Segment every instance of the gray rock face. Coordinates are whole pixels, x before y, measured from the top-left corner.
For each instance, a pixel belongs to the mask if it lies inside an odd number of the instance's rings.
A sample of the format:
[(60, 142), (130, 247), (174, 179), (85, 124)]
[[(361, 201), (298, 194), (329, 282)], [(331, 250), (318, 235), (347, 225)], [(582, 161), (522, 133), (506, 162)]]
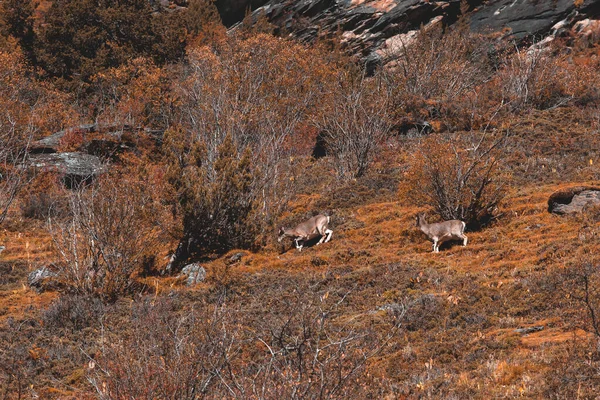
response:
[(193, 263), (185, 266), (182, 270), (178, 277), (186, 277), (186, 285), (191, 286), (204, 281), (206, 277), (206, 272), (205, 268), (198, 263)]
[(66, 134), (74, 130), (86, 133), (90, 133), (96, 131), (97, 127), (97, 124), (88, 124), (86, 125), (82, 125), (75, 128), (71, 128), (60, 131), (53, 134), (37, 141), (33, 142), (31, 146), (31, 152), (36, 153), (53, 153), (58, 152), (61, 141)]
[(600, 205), (600, 188), (596, 187), (576, 187), (557, 191), (551, 195), (548, 201), (548, 211), (557, 214), (569, 214), (583, 211), (585, 207), (596, 205)]
[(533, 1), (529, 0), (495, 0), (485, 4), (482, 8), (474, 13), (471, 23), (472, 28), (477, 31), (496, 31), (509, 27), (513, 36), (519, 39), (529, 36), (548, 32), (553, 25), (566, 18), (576, 10), (582, 15), (598, 16), (598, 0), (586, 0), (578, 10), (572, 0)]
[[(381, 57), (377, 50), (383, 46), (387, 40), (406, 33), (441, 17), (444, 23), (451, 24), (455, 22), (460, 13), (460, 0), (449, 0), (432, 2), (424, 0), (284, 0), (252, 1), (234, 0), (230, 1), (216, 1), (224, 19), (232, 17), (225, 11), (234, 8), (246, 8), (251, 4), (253, 8), (261, 3), (265, 4), (253, 12), (253, 18), (264, 14), (270, 22), (303, 41), (309, 42), (324, 34), (331, 34), (341, 30), (342, 40), (354, 54), (361, 55), (367, 64), (380, 62)], [(572, 15), (576, 15), (577, 19), (592, 18), (600, 15), (600, 0), (585, 0), (582, 6), (576, 10), (573, 0), (491, 0), (486, 2), (482, 0), (472, 0), (468, 2), (472, 11), (471, 18), (471, 28), (477, 32), (498, 31), (508, 27), (516, 39), (548, 33), (554, 25)]]

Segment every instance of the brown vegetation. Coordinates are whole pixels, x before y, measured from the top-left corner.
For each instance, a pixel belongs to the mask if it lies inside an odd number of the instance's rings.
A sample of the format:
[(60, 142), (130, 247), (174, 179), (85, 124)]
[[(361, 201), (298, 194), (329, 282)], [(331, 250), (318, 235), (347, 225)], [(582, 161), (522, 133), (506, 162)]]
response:
[[(7, 247), (0, 255), (0, 398), (7, 398), (450, 398), (592, 398), (599, 389), (600, 298), (598, 208), (591, 206), (578, 215), (558, 216), (546, 212), (548, 197), (562, 188), (598, 186), (598, 47), (580, 45), (565, 54), (561, 45), (531, 52), (468, 32), (464, 23), (454, 30), (434, 26), (419, 33), (420, 46), (407, 45), (389, 67), (368, 78), (354, 61), (321, 43), (309, 46), (249, 29), (228, 37), (216, 21), (212, 4), (193, 0), (187, 11), (152, 15), (147, 1), (54, 2), (33, 15), (30, 2), (3, 1), (0, 23), (0, 245)], [(29, 171), (23, 167), (30, 141), (85, 122), (108, 127), (88, 134), (71, 128), (57, 150), (88, 151), (92, 141), (109, 143), (110, 151), (98, 151), (109, 172), (67, 190), (56, 171)], [(274, 244), (275, 228), (319, 213), (330, 215), (336, 239), (302, 252), (282, 251)], [(414, 216), (425, 210), (441, 219), (461, 218), (479, 230), (468, 232), (469, 247), (447, 247), (433, 255), (414, 223)], [(70, 52), (71, 40), (53, 41), (53, 50), (38, 48), (68, 28), (59, 22), (96, 14), (100, 17), (96, 31), (77, 30), (85, 46)], [(188, 288), (174, 272), (189, 261), (199, 261), (206, 270), (206, 280)], [(27, 274), (44, 265), (56, 274), (40, 293), (27, 286)], [(324, 157), (311, 158), (315, 145), (324, 146)], [(106, 19), (128, 25), (131, 30), (120, 31)], [(431, 127), (405, 132), (406, 127)]]

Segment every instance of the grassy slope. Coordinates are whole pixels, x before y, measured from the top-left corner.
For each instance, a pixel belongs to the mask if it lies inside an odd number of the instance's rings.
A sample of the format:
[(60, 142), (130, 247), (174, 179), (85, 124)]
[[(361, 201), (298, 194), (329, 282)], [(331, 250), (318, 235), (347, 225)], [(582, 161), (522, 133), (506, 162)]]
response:
[[(384, 352), (370, 361), (369, 371), (373, 376), (388, 378), (380, 391), (395, 396), (473, 397), (482, 398), (513, 396), (546, 397), (555, 383), (551, 382), (579, 342), (584, 349), (592, 336), (582, 329), (576, 313), (579, 303), (564, 303), (561, 292), (545, 281), (546, 271), (565, 265), (577, 247), (581, 222), (579, 217), (560, 217), (546, 213), (548, 196), (560, 187), (582, 184), (598, 184), (596, 166), (584, 163), (589, 158), (598, 157), (593, 136), (586, 145), (587, 154), (578, 155), (582, 145), (576, 135), (589, 132), (590, 126), (582, 126), (579, 132), (565, 134), (574, 145), (562, 157), (572, 157), (568, 167), (550, 172), (561, 159), (541, 145), (536, 156), (547, 161), (548, 166), (528, 166), (545, 172), (532, 178), (516, 177), (503, 208), (504, 218), (482, 232), (469, 232), (469, 245), (445, 247), (439, 254), (431, 254), (431, 245), (414, 227), (414, 216), (423, 208), (392, 200), (394, 195), (376, 196), (363, 203), (360, 198), (351, 205), (333, 210), (333, 237), (332, 242), (298, 252), (290, 248), (282, 253), (273, 245), (261, 252), (249, 255), (226, 272), (231, 285), (236, 289), (231, 301), (251, 318), (261, 314), (273, 299), (288, 296), (293, 286), (309, 288), (317, 295), (340, 303), (335, 316), (338, 323), (366, 326), (379, 318), (378, 308), (389, 303), (406, 302), (412, 309), (399, 334), (394, 337)], [(35, 267), (51, 260), (50, 240), (41, 227), (32, 222), (14, 220), (0, 235), (0, 243), (7, 244), (8, 250), (0, 255), (0, 323), (3, 327), (10, 320), (40, 319), (40, 312), (58, 295), (53, 292), (38, 294), (26, 287), (26, 274)], [(41, 392), (49, 397), (76, 396), (87, 383), (80, 377), (81, 365), (73, 362), (60, 368), (52, 366), (52, 379), (39, 372)], [(211, 277), (205, 284), (189, 289), (171, 278), (148, 278), (147, 282), (160, 294), (175, 291), (191, 298), (210, 292), (223, 268), (225, 257), (205, 265)], [(329, 201), (326, 195), (299, 196), (292, 210), (312, 210)], [(28, 357), (35, 357), (43, 341), (40, 332), (30, 343)], [(525, 121), (520, 124), (537, 133), (526, 138), (542, 137), (545, 132), (536, 128), (535, 121)], [(516, 333), (515, 328), (544, 326), (543, 330), (528, 334)], [(543, 123), (543, 130), (554, 129), (550, 112)], [(594, 383), (579, 383), (579, 391)], [(575, 358), (575, 363), (586, 363), (583, 358)], [(514, 165), (516, 171), (525, 164)], [(553, 124), (562, 124), (560, 117)]]

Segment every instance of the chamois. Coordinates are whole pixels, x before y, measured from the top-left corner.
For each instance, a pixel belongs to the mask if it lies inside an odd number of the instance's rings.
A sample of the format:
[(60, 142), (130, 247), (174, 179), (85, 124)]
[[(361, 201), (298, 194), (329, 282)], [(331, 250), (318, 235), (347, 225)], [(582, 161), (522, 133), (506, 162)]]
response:
[(464, 235), (464, 230), (466, 226), (465, 222), (458, 220), (452, 220), (436, 223), (429, 224), (427, 223), (423, 214), (417, 214), (416, 224), (420, 229), (433, 243), (433, 252), (438, 253), (439, 251), (439, 246), (446, 241), (455, 240), (463, 240), (463, 246), (466, 246), (468, 240), (466, 235)]
[(306, 242), (318, 236), (322, 236), (317, 245), (327, 242), (332, 238), (333, 231), (327, 228), (331, 217), (323, 215), (317, 215), (304, 222), (301, 223), (292, 229), (287, 229), (283, 227), (280, 228), (279, 233), (278, 242), (281, 242), (285, 237), (289, 237), (293, 238), (297, 249), (301, 251), (305, 243)]

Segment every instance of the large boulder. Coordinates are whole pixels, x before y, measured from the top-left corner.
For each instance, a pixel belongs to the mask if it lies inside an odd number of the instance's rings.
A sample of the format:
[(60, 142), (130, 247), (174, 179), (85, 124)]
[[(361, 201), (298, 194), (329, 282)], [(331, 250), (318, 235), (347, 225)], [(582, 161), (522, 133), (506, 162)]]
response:
[(578, 186), (556, 191), (556, 192), (551, 195), (548, 201), (548, 212), (562, 215), (584, 211), (583, 210), (587, 207), (595, 205), (600, 205), (600, 187), (584, 186)]
[(70, 187), (84, 182), (88, 182), (105, 171), (105, 167), (100, 158), (96, 156), (88, 154), (76, 152), (67, 152), (63, 153), (49, 153), (31, 154), (29, 157), (29, 166), (39, 170), (58, 172), (64, 176), (65, 184)]

